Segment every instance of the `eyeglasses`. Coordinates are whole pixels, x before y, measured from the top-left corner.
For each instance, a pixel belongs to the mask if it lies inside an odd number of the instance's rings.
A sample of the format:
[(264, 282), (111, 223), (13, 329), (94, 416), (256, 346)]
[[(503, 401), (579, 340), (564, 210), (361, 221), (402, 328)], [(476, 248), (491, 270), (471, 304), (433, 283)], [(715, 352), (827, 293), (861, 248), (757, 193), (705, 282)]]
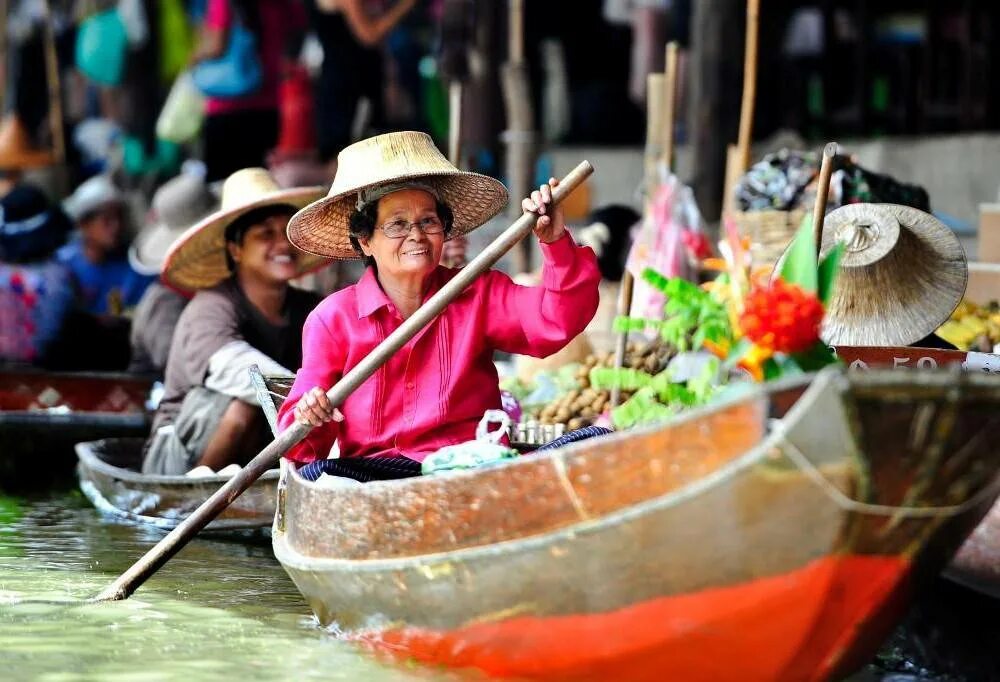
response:
[(444, 226), (440, 219), (432, 216), (428, 216), (414, 223), (401, 219), (382, 224), (381, 229), (387, 238), (394, 239), (398, 239), (406, 237), (410, 232), (412, 226), (416, 226), (426, 235), (440, 233), (444, 231)]

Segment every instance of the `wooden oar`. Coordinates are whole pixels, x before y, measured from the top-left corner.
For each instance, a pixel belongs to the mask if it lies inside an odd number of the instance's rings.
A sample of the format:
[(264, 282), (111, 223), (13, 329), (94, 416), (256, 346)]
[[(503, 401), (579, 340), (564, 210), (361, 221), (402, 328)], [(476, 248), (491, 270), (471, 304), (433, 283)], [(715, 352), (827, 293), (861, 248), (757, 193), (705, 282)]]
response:
[[(108, 601), (126, 599), (191, 539), (266, 471), (274, 467), (278, 460), (309, 433), (312, 426), (296, 422), (282, 433), (238, 473), (116, 580), (95, 597), (94, 601)], [(510, 249), (531, 232), (537, 218), (536, 214), (530, 213), (521, 216), (452, 279), (447, 283), (326, 393), (333, 406), (338, 406), (459, 295), (477, 278), (491, 267)], [(585, 180), (594, 171), (589, 162), (583, 161), (565, 177), (553, 191), (553, 203), (558, 204)]]

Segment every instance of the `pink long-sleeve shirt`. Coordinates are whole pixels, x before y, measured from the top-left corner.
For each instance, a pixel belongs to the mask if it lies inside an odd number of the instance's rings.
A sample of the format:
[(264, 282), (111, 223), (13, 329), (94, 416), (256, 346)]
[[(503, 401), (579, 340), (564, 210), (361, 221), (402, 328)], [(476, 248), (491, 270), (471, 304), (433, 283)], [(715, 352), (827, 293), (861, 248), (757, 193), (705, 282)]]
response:
[[(345, 421), (328, 423), (315, 429), (286, 456), (301, 463), (326, 458), (335, 440), (339, 439), (341, 456), (405, 456), (418, 461), (442, 447), (474, 439), (476, 426), (487, 409), (501, 409), (497, 372), (493, 360), (494, 350), (543, 357), (558, 351), (585, 328), (597, 310), (600, 275), (592, 249), (576, 245), (568, 234), (553, 243), (540, 245), (544, 260), (542, 285), (534, 288), (517, 285), (504, 273), (492, 270), (478, 279), (359, 388), (340, 407)], [(357, 284), (330, 295), (308, 316), (303, 329), (303, 361), (292, 388), (279, 412), (279, 427), (283, 430), (294, 422), (294, 407), (302, 394), (316, 385), (328, 389), (404, 322), (369, 267)], [(428, 297), (459, 272), (440, 266), (432, 274)]]

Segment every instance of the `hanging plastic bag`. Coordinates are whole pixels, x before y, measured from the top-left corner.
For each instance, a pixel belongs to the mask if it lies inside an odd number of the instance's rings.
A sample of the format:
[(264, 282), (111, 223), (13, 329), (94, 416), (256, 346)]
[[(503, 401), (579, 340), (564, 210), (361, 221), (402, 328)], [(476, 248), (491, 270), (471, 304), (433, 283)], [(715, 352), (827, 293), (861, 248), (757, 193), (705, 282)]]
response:
[[(502, 439), (510, 434), (511, 420), (508, 414), (501, 410), (489, 410), (484, 415), (477, 427), (475, 440), (442, 448), (425, 458), (422, 464), (422, 475), (448, 470), (471, 469), (498, 463), (503, 460), (519, 456), (517, 451), (501, 443)], [(500, 424), (499, 428), (494, 431), (489, 431), (489, 425), (495, 423)]]
[(166, 84), (173, 82), (185, 69), (195, 46), (195, 33), (185, 11), (183, 0), (159, 0), (157, 4), (159, 11), (158, 15), (161, 81)]
[(691, 189), (685, 185), (674, 175), (661, 168), (664, 177), (654, 192), (646, 216), (640, 226), (629, 254), (626, 266), (636, 279), (632, 307), (632, 316), (654, 319), (662, 319), (665, 300), (663, 294), (642, 280), (642, 271), (649, 267), (665, 277), (681, 277), (692, 279), (694, 274), (689, 262), (687, 245), (694, 236), (702, 232), (702, 220)]
[(179, 144), (183, 144), (195, 138), (199, 133), (203, 124), (205, 104), (203, 96), (195, 85), (189, 72), (183, 72), (176, 79), (166, 99), (156, 123), (156, 134), (158, 138)]
[(232, 24), (229, 31), (229, 38), (224, 54), (218, 58), (204, 60), (195, 65), (192, 72), (195, 85), (207, 96), (215, 98), (235, 98), (251, 94), (260, 88), (263, 81), (263, 71), (257, 51), (257, 40), (253, 33), (238, 21)]
[(114, 87), (121, 83), (128, 43), (126, 32), (116, 8), (94, 14), (82, 21), (77, 32), (75, 48), (75, 59), (78, 68), (85, 76), (97, 83)]
[(133, 49), (138, 49), (145, 45), (149, 36), (149, 26), (143, 0), (119, 0), (118, 7), (119, 16), (126, 34), (128, 42)]
[(279, 88), (280, 134), (275, 152), (278, 158), (298, 157), (315, 153), (316, 145), (316, 132), (313, 91), (308, 72), (303, 65), (295, 65), (288, 67)]
[(151, 174), (158, 174), (164, 176), (172, 176), (178, 172), (182, 161), (182, 149), (175, 143), (161, 139), (156, 140), (155, 149), (152, 154), (148, 153), (140, 139), (130, 136), (125, 136), (123, 140), (123, 157), (122, 166), (126, 174), (132, 176)]

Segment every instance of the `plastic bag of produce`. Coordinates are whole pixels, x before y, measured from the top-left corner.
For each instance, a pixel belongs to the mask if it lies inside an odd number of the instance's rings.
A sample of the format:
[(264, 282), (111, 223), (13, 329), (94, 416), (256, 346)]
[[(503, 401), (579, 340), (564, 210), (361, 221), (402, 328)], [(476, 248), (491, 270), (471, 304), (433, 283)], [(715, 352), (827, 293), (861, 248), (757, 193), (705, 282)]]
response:
[[(425, 458), (422, 464), (422, 474), (426, 475), (437, 472), (451, 470), (471, 469), (498, 463), (502, 460), (519, 456), (517, 451), (503, 444), (503, 439), (510, 436), (511, 420), (507, 413), (501, 410), (489, 410), (484, 415), (477, 427), (475, 440), (442, 448)], [(491, 424), (500, 424), (499, 428), (493, 431), (489, 430)]]
[(650, 202), (649, 208), (631, 248), (626, 265), (635, 279), (632, 309), (632, 316), (654, 319), (662, 319), (665, 296), (642, 279), (642, 273), (648, 267), (666, 277), (681, 277), (692, 280), (694, 273), (688, 262), (685, 234), (689, 243), (694, 236), (702, 231), (702, 220), (691, 189), (682, 183), (676, 176), (668, 174), (658, 187)]

